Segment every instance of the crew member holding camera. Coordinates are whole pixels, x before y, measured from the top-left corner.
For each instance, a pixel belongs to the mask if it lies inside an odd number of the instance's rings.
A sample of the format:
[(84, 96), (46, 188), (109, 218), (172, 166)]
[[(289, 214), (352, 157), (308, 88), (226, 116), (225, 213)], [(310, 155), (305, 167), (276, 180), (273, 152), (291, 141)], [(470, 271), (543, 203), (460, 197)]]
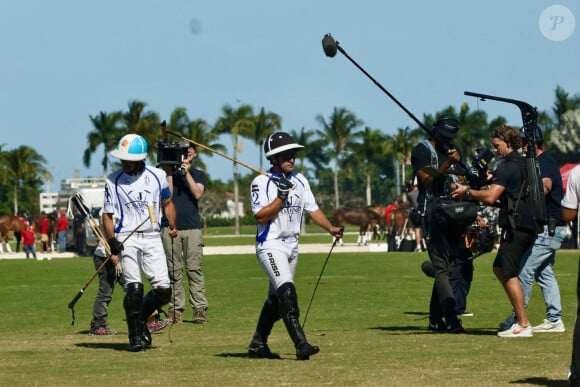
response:
[[(185, 309), (185, 298), (183, 282), (183, 270), (184, 266), (188, 277), (189, 301), (193, 310), (193, 323), (202, 324), (207, 322), (206, 312), (208, 304), (205, 294), (205, 279), (202, 271), (203, 245), (200, 216), (198, 203), (204, 193), (206, 181), (206, 176), (202, 171), (190, 166), (197, 155), (196, 145), (192, 143), (179, 143), (173, 157), (171, 152), (165, 152), (177, 160), (158, 160), (167, 174), (169, 186), (172, 192), (172, 197), (176, 210), (176, 226), (179, 233), (177, 238), (173, 239), (169, 235), (168, 224), (164, 218), (162, 224), (163, 228), (162, 233), (163, 244), (167, 258), (169, 277), (173, 293), (168, 313), (168, 319), (170, 323), (178, 323), (183, 321), (182, 315)], [(167, 149), (175, 148), (172, 143)], [(164, 149), (162, 145), (160, 152), (164, 154)]]
[(520, 222), (516, 222), (513, 217), (512, 203), (521, 199), (523, 188), (527, 181), (526, 163), (524, 157), (517, 152), (522, 146), (522, 139), (519, 131), (509, 126), (501, 126), (492, 131), (491, 140), (493, 149), (499, 158), (504, 159), (499, 165), (493, 174), (489, 188), (484, 190), (475, 190), (466, 185), (458, 184), (456, 189), (451, 193), (451, 197), (472, 199), (493, 206), (499, 199), (500, 205), (499, 225), (502, 229), (499, 249), (493, 264), (493, 271), (502, 284), (515, 312), (516, 322), (508, 329), (497, 333), (499, 337), (533, 337), (532, 327), (527, 318), (522, 288), (517, 276), (519, 271), (520, 262), (524, 254), (532, 245), (536, 237), (535, 227), (527, 228)]
[[(457, 316), (455, 296), (450, 279), (456, 260), (459, 261), (460, 254), (466, 254), (470, 251), (465, 248), (463, 238), (464, 229), (455, 227), (432, 227), (431, 205), (433, 199), (445, 195), (447, 190), (449, 169), (461, 159), (460, 153), (451, 145), (451, 141), (458, 135), (459, 123), (455, 116), (446, 115), (437, 120), (433, 128), (433, 137), (416, 145), (412, 151), (411, 160), (415, 174), (418, 178), (418, 204), (419, 210), (425, 222), (427, 249), (434, 270), (435, 278), (430, 304), (430, 318), (429, 329), (436, 332), (460, 333), (464, 331), (462, 324)], [(469, 266), (459, 271), (458, 281), (462, 281), (461, 286), (466, 290), (457, 294), (466, 297), (471, 283), (473, 267), (467, 256), (459, 262)]]

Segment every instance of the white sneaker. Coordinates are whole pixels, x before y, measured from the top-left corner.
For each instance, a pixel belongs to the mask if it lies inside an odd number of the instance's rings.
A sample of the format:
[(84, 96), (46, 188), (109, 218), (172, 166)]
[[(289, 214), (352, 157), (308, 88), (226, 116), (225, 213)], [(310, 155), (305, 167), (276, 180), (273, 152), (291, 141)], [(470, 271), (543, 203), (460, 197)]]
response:
[(504, 331), (498, 332), (498, 336), (501, 337), (532, 337), (533, 333), (532, 326), (530, 325), (526, 326), (528, 327), (523, 327), (516, 323), (514, 323), (509, 329)]
[(563, 321), (560, 319), (555, 322), (552, 322), (546, 319), (544, 319), (542, 324), (541, 324), (537, 326), (533, 327), (533, 332), (539, 332), (543, 333), (548, 332), (561, 333), (566, 331)]

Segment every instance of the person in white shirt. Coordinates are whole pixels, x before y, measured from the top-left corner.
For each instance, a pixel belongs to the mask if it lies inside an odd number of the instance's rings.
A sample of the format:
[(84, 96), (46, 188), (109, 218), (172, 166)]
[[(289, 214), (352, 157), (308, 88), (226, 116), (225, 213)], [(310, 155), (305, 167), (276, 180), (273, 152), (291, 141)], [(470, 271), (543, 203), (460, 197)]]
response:
[(298, 259), (298, 241), (304, 212), (309, 213), (314, 222), (330, 233), (335, 238), (342, 238), (343, 228), (332, 224), (318, 206), (305, 176), (294, 171), (296, 153), (305, 147), (299, 145), (288, 133), (278, 132), (271, 135), (264, 144), (265, 155), (272, 165), (269, 175), (259, 175), (251, 182), (251, 207), (257, 223), (256, 248), (257, 259), (268, 277), (270, 282), (268, 296), (262, 309), (254, 335), (250, 343), (248, 353), (250, 358), (259, 358), (280, 359), (279, 355), (271, 352), (267, 344), (268, 337), (275, 322), (282, 318), (296, 349), (297, 360), (308, 360), (310, 356), (319, 352), (319, 347), (308, 343), (299, 320), (299, 312), (294, 277)]
[[(147, 326), (147, 318), (170, 301), (171, 293), (167, 264), (160, 233), (160, 223), (162, 216), (162, 208), (169, 224), (169, 234), (173, 237), (177, 236), (175, 207), (172, 202), (166, 174), (163, 170), (145, 165), (148, 147), (145, 138), (135, 134), (128, 134), (120, 139), (116, 148), (110, 154), (122, 162), (122, 169), (112, 173), (106, 179), (105, 193), (102, 222), (111, 252), (111, 261), (115, 265), (120, 261), (122, 266), (124, 287), (126, 294), (123, 302), (128, 327), (129, 351), (140, 352), (152, 343), (151, 333)], [(144, 288), (140, 272), (145, 274), (151, 286), (151, 290), (144, 296)]]

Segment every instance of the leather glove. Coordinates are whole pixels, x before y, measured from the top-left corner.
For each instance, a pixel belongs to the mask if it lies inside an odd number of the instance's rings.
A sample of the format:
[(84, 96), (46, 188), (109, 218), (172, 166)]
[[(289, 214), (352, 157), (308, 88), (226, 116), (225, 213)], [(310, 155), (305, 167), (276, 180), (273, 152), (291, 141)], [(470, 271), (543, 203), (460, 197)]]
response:
[(123, 245), (114, 237), (110, 238), (109, 238), (107, 242), (108, 242), (110, 249), (112, 255), (119, 255), (119, 254), (123, 249)]
[(290, 191), (293, 187), (293, 185), (290, 180), (286, 179), (287, 178), (283, 177), (278, 180), (278, 194), (277, 196), (284, 201), (286, 200), (288, 196)]

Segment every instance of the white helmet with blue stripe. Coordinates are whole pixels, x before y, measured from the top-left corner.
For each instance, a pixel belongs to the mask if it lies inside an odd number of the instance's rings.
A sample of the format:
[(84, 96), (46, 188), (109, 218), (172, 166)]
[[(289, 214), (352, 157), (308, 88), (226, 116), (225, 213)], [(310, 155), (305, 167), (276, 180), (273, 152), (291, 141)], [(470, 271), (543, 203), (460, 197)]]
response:
[(116, 158), (121, 160), (132, 161), (140, 161), (144, 160), (147, 156), (148, 146), (146, 140), (142, 136), (135, 134), (127, 134), (120, 139), (118, 143), (117, 148), (111, 151), (110, 155)]

